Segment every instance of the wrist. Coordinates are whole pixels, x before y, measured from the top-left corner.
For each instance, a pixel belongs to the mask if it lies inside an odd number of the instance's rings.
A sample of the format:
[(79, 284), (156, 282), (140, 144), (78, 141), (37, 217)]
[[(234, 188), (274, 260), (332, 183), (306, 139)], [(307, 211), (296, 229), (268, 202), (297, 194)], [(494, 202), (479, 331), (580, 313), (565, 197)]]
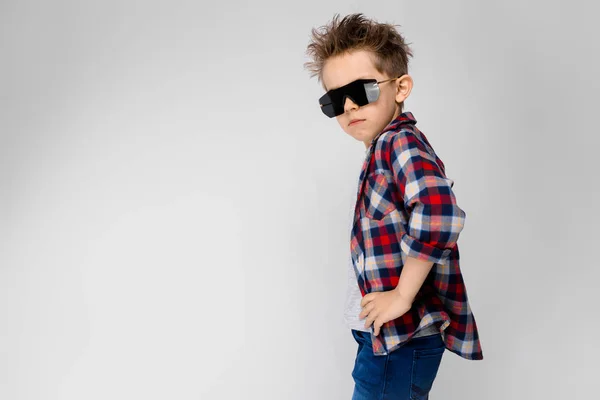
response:
[(415, 296), (412, 296), (404, 291), (402, 291), (398, 285), (395, 289), (395, 290), (397, 293), (397, 294), (402, 301), (408, 304), (412, 305), (415, 299)]

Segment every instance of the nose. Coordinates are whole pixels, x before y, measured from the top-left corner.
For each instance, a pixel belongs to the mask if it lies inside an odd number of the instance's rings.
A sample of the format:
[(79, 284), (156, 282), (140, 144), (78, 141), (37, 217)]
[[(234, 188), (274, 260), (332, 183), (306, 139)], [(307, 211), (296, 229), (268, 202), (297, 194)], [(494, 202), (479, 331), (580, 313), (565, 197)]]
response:
[(345, 97), (344, 104), (344, 112), (348, 112), (350, 110), (355, 109), (355, 110), (359, 108), (357, 104), (352, 101), (349, 97)]

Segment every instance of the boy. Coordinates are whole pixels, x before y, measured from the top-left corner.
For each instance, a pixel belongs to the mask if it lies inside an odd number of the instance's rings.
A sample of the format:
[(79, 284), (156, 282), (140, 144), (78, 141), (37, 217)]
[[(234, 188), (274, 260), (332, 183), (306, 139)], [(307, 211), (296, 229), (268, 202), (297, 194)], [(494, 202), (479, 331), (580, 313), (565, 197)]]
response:
[(445, 176), (445, 167), (422, 132), (416, 126), (416, 120), (411, 112), (403, 112), (404, 101), (412, 90), (413, 82), (408, 73), (408, 59), (412, 52), (394, 26), (369, 20), (360, 13), (346, 16), (340, 22), (337, 14), (322, 33), (314, 29), (307, 53), (315, 60), (305, 64), (320, 81), (326, 93), (319, 100), (321, 110), (329, 118), (335, 117), (343, 130), (366, 146), (366, 155), (359, 178), (350, 238), (352, 280), (348, 290), (347, 308), (351, 310), (346, 319), (358, 348), (352, 375), (355, 383), (352, 400), (385, 399), (427, 399), (446, 348), (465, 359), (482, 360), (483, 356), (476, 323), (471, 310), (459, 265), (458, 237), (464, 225), (466, 214), (457, 204), (452, 188), (454, 182)]

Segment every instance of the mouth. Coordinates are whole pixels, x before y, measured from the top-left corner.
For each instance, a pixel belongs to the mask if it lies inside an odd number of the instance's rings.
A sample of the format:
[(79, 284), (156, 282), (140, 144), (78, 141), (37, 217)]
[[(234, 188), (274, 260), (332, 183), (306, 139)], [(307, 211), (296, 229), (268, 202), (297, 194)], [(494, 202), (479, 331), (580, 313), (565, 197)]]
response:
[(353, 126), (361, 123), (365, 121), (364, 119), (355, 119), (349, 122), (348, 126)]

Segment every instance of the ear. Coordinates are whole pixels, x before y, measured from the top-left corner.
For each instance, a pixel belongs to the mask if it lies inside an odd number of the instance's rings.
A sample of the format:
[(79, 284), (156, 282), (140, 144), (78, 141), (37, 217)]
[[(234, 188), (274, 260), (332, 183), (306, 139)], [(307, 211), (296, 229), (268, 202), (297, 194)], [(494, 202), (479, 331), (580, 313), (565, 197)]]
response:
[(399, 103), (403, 102), (410, 94), (412, 90), (413, 84), (413, 80), (411, 76), (406, 74), (395, 80), (396, 90), (396, 102)]

